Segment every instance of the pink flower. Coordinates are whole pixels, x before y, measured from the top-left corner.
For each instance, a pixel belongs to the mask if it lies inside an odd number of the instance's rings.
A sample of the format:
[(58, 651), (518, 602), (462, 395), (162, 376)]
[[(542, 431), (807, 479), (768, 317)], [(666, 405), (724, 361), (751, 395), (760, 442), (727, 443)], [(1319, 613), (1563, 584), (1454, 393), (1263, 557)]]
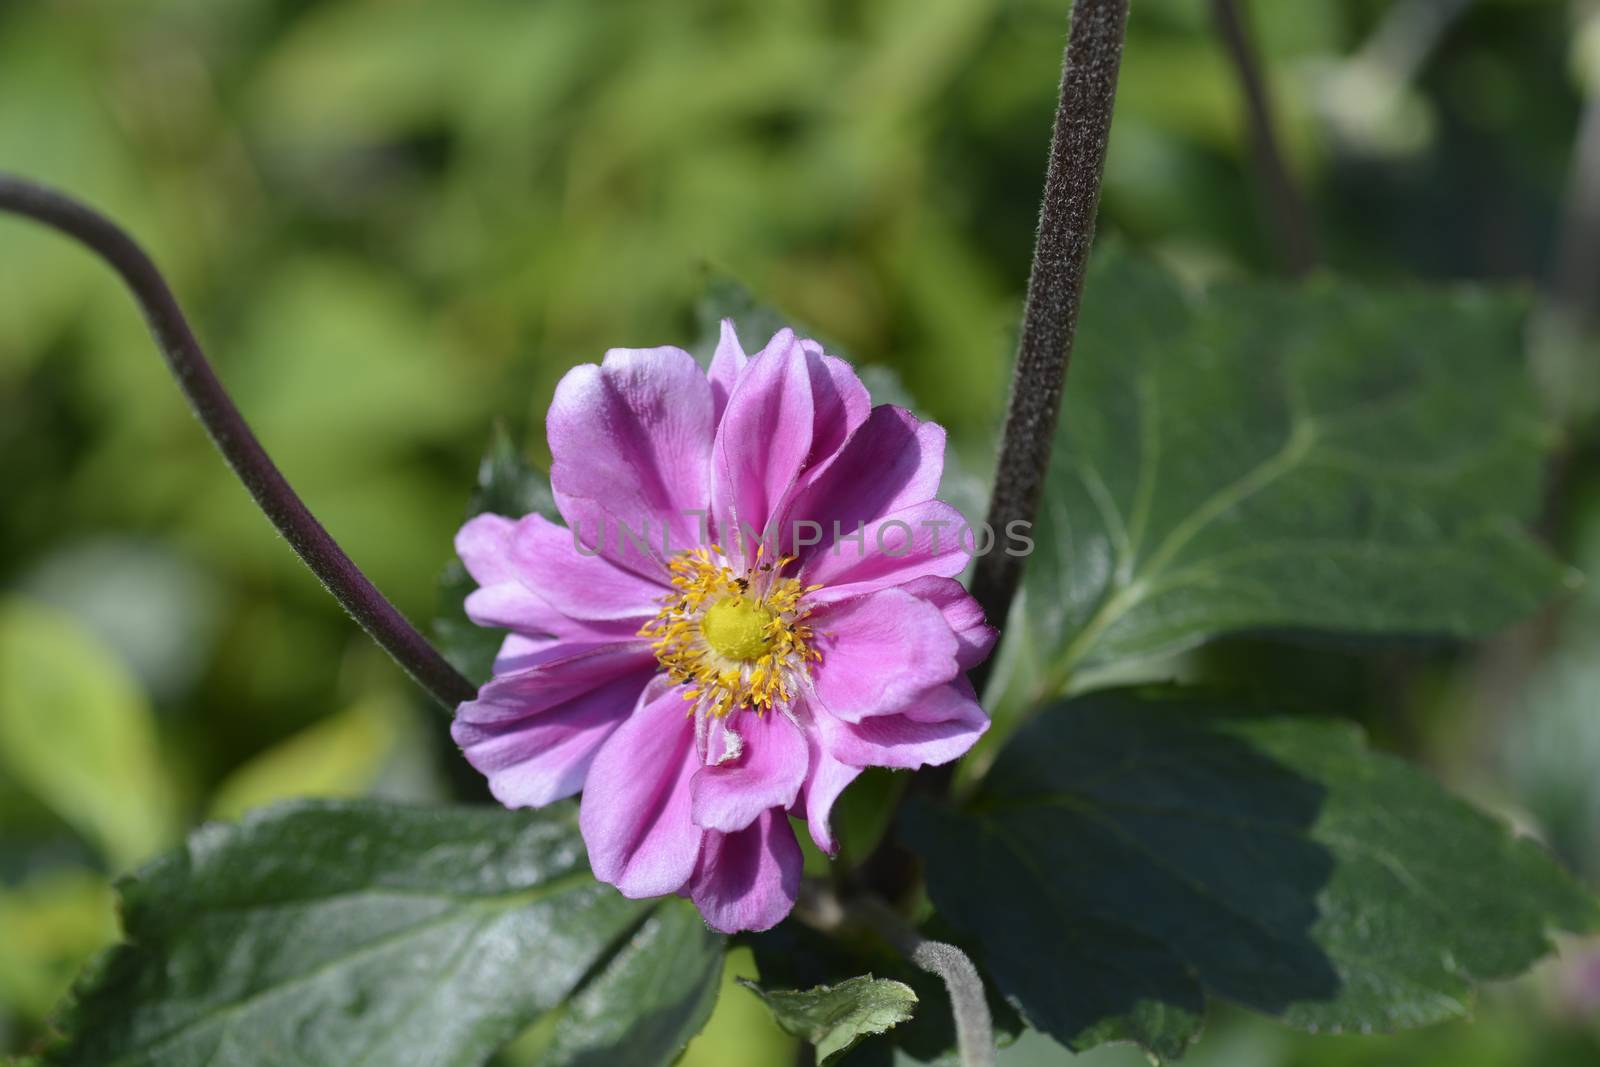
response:
[(467, 599), (467, 612), (480, 625), (510, 628), (490, 682), (458, 711), (452, 735), (507, 807), (540, 806), (582, 791), (580, 824), (595, 874), (630, 898), (685, 893), (719, 931), (766, 930), (787, 915), (795, 900), (803, 861), (788, 816), (803, 817), (819, 849), (836, 852), (828, 815), (839, 793), (866, 767), (913, 768), (957, 759), (989, 725), (963, 673), (986, 657), (996, 636), (957, 580), (976, 542), (957, 511), (935, 499), (946, 445), (943, 429), (890, 405), (875, 407), (852, 368), (786, 330), (748, 359), (728, 321), (708, 373), (680, 349), (611, 350), (600, 365), (579, 365), (560, 382), (548, 415), (552, 489), (567, 528), (540, 517), (476, 516), (459, 531), (456, 549), (480, 588)]

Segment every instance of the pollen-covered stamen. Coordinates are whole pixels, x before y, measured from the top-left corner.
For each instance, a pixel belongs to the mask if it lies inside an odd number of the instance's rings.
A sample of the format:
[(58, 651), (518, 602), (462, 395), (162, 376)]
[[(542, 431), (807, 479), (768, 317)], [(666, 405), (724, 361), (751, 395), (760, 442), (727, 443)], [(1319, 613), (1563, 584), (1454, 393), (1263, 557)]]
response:
[(660, 612), (638, 632), (651, 640), (657, 658), (672, 679), (690, 687), (683, 693), (691, 709), (719, 717), (744, 706), (760, 712), (789, 703), (797, 682), (821, 656), (811, 645), (813, 631), (804, 621), (811, 610), (802, 603), (805, 594), (819, 587), (803, 587), (798, 579), (781, 577), (792, 556), (765, 563), (742, 575), (729, 566), (719, 545), (683, 552), (668, 563), (674, 592), (668, 595)]

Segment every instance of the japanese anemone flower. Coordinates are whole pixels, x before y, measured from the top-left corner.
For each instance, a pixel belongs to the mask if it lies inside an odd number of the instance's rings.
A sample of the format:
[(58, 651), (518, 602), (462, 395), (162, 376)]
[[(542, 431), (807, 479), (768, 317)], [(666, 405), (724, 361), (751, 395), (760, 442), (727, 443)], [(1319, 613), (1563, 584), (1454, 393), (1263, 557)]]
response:
[(518, 519), (480, 514), (461, 528), (455, 547), (479, 587), (465, 603), (476, 624), (510, 629), (489, 682), (458, 710), (452, 735), (507, 807), (541, 806), (582, 791), (580, 825), (595, 875), (630, 897), (687, 894), (710, 925), (725, 932), (768, 929), (791, 911), (803, 860), (788, 816), (802, 817), (819, 849), (836, 853), (828, 815), (840, 792), (866, 767), (912, 768), (951, 761), (967, 751), (989, 724), (963, 674), (987, 656), (996, 635), (957, 580), (976, 545), (955, 509), (935, 499), (946, 449), (943, 429), (890, 405), (875, 407), (851, 367), (785, 329), (749, 358), (726, 321), (709, 372), (679, 348), (617, 349), (568, 373), (557, 387), (547, 420), (553, 494), (566, 528), (535, 513)]

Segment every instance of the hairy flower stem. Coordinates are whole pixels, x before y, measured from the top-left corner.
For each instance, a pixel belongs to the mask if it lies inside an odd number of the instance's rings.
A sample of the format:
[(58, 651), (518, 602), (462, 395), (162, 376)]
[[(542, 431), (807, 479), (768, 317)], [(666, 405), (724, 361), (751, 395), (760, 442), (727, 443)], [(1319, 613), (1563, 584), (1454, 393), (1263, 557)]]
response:
[[(1128, 0), (1076, 0), (1073, 9), (1019, 346), (988, 516), (989, 528), (1004, 532), (1017, 522), (1031, 523), (1037, 510), (1050, 458), (1094, 230), (1128, 12)], [(1021, 578), (1023, 558), (995, 551), (979, 558), (971, 590), (993, 625), (1004, 626)]]
[(194, 411), (223, 456), (257, 504), (308, 567), (354, 619), (420, 685), (448, 709), (474, 696), (474, 686), (450, 665), (368, 579), (305, 506), (267, 454), (220, 383), (161, 273), (139, 245), (115, 223), (69, 197), (20, 178), (0, 174), (0, 211), (26, 217), (76, 239), (115, 269), (137, 300), (158, 347)]
[[(1005, 533), (1013, 522), (1033, 522), (1049, 464), (1094, 229), (1127, 21), (1128, 0), (1076, 0), (1072, 13), (1020, 341), (988, 517), (989, 528)], [(979, 558), (971, 590), (992, 625), (1004, 626), (1021, 579), (1023, 558), (993, 551)], [(889, 833), (852, 876), (888, 901), (900, 901), (916, 883), (918, 861)], [(926, 795), (947, 793), (954, 775), (953, 763), (920, 771), (909, 787)], [(981, 694), (994, 657), (972, 670), (970, 679)]]
[(1236, 71), (1245, 100), (1254, 169), (1265, 196), (1267, 214), (1285, 271), (1292, 277), (1303, 277), (1315, 268), (1318, 258), (1317, 244), (1305, 198), (1288, 167), (1278, 140), (1269, 92), (1247, 22), (1244, 0), (1212, 0), (1214, 19)]
[(955, 1023), (959, 1061), (963, 1067), (994, 1067), (995, 1051), (992, 1021), (981, 977), (969, 957), (954, 945), (924, 938), (911, 924), (876, 896), (862, 895), (842, 898), (824, 883), (810, 881), (803, 883), (795, 916), (828, 935), (851, 931), (869, 931), (890, 944), (913, 965), (942, 979), (949, 995)]

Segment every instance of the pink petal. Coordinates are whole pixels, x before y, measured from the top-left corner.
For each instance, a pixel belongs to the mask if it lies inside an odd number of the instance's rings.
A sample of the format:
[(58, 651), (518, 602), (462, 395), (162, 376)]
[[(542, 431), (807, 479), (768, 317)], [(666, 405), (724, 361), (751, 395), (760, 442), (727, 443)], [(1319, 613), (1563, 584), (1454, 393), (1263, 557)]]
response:
[(574, 619), (557, 610), (524, 586), (505, 583), (472, 591), (463, 602), (468, 619), (481, 626), (510, 629), (515, 633), (565, 644), (630, 643), (637, 641), (637, 631), (643, 619), (603, 620)]
[(691, 779), (698, 765), (693, 748), (693, 720), (685, 714), (687, 707), (677, 689), (658, 683), (646, 688), (632, 714), (612, 733), (592, 762), (584, 788), (580, 811), (580, 827), (596, 878), (616, 886), (626, 897), (641, 898), (678, 892), (694, 873), (703, 832), (691, 819)]
[(534, 633), (551, 633), (560, 623), (558, 614), (523, 583), (511, 558), (511, 543), (517, 524), (515, 520), (492, 514), (480, 514), (469, 519), (458, 532), (455, 541), (456, 550), (468, 572), (480, 587), (467, 597), (465, 607), (468, 617), (478, 625), (513, 629)]
[(532, 667), (556, 654), (563, 643), (561, 639), (551, 636), (529, 636), (513, 632), (507, 635), (496, 655), (493, 666), (493, 672), (495, 676), (512, 674)]
[(716, 464), (714, 492), (720, 539), (730, 552), (743, 545), (745, 560), (754, 559), (754, 550), (779, 504), (800, 475), (812, 445), (815, 410), (807, 359), (789, 330), (781, 331), (763, 352), (750, 361), (732, 394), (717, 432), (714, 452)]
[(810, 622), (818, 634), (814, 646), (823, 656), (813, 673), (813, 690), (817, 699), (832, 716), (851, 722), (902, 711), (907, 703), (931, 687), (950, 681), (958, 674), (957, 640), (938, 608), (899, 589), (887, 589), (819, 609)]
[(698, 865), (687, 890), (709, 926), (722, 932), (759, 931), (773, 927), (791, 912), (797, 896), (804, 859), (784, 812), (769, 809), (745, 830), (730, 834), (706, 832)]
[(852, 367), (843, 360), (824, 354), (820, 345), (813, 341), (802, 340), (799, 345), (807, 355), (808, 372), (811, 378), (815, 413), (812, 446), (806, 465), (808, 469), (817, 468), (829, 457), (838, 452), (869, 416), (872, 408), (870, 394)]
[(647, 657), (615, 646), (585, 649), (486, 684), (476, 700), (461, 704), (450, 732), (470, 763), (486, 776), (493, 796), (508, 807), (541, 806), (578, 792), (598, 748), (632, 708), (653, 673), (654, 664)]
[(946, 685), (932, 688), (908, 703), (902, 713), (906, 718), (918, 722), (931, 724), (955, 722), (982, 722), (980, 733), (987, 728), (988, 718), (982, 707), (972, 683), (964, 674)]
[(941, 610), (958, 641), (957, 659), (962, 671), (970, 670), (988, 656), (998, 638), (998, 631), (987, 624), (981, 607), (960, 582), (951, 578), (925, 577), (912, 580), (899, 588), (931, 603)]
[(858, 526), (935, 498), (942, 473), (946, 434), (937, 424), (922, 421), (901, 408), (885, 405), (876, 407), (825, 467), (798, 492), (784, 519), (785, 548), (802, 557), (827, 551), (836, 534), (854, 533)]
[(837, 854), (838, 844), (832, 832), (830, 823), (831, 809), (842, 791), (860, 775), (862, 768), (842, 763), (831, 755), (817, 739), (810, 742), (810, 764), (801, 798), (801, 805), (813, 843), (828, 856)]
[(782, 712), (768, 711), (760, 715), (750, 710), (733, 712), (723, 725), (736, 731), (740, 738), (738, 757), (707, 766), (697, 772), (692, 785), (694, 822), (705, 829), (732, 832), (742, 830), (769, 808), (787, 808), (794, 802), (806, 775), (808, 759), (805, 739), (792, 721)]
[(697, 734), (697, 756), (702, 764), (711, 765), (735, 759), (742, 751), (743, 737), (728, 726), (728, 718), (711, 716)]
[(739, 342), (733, 320), (725, 318), (721, 321), (719, 341), (712, 358), (708, 373), (713, 395), (715, 419), (720, 422), (729, 398), (748, 362), (748, 358)]
[(520, 520), (511, 538), (511, 558), (524, 583), (564, 616), (575, 620), (627, 622), (633, 631), (658, 611), (661, 597), (670, 590), (661, 571), (660, 580), (649, 580), (602, 557), (578, 549), (569, 530), (534, 514)]
[(503, 582), (473, 590), (464, 600), (463, 607), (468, 618), (478, 626), (509, 629), (526, 633), (552, 634), (561, 628), (564, 617), (521, 583)]
[(918, 701), (914, 714), (876, 716), (856, 723), (845, 722), (825, 714), (816, 717), (823, 746), (837, 760), (856, 767), (877, 766), (908, 769), (946, 763), (965, 754), (988, 727), (989, 720), (972, 695), (971, 687), (964, 682), (935, 688)]
[(561, 643), (538, 653), (531, 665), (520, 671), (497, 676), (480, 689), (476, 699), (459, 705), (457, 716), (481, 724), (514, 720), (555, 707), (622, 676), (642, 671), (652, 674), (657, 668), (655, 657), (647, 642), (641, 640), (624, 643), (596, 644)]
[(471, 577), (482, 587), (519, 580), (509, 557), (510, 539), (516, 525), (516, 520), (489, 513), (472, 516), (461, 528), (455, 537), (455, 549)]
[[(589, 546), (599, 546), (607, 557), (639, 573), (654, 577), (667, 554), (698, 545), (703, 521), (690, 513), (708, 508), (710, 458), (715, 426), (711, 385), (691, 356), (677, 348), (611, 349), (600, 366), (589, 364), (573, 368), (558, 385), (546, 421), (552, 456), (551, 483), (563, 516)], [(622, 525), (642, 537), (642, 546), (625, 537)], [(664, 538), (670, 552), (661, 552)]]
[(820, 469), (868, 417), (871, 398), (849, 364), (824, 354), (816, 342), (796, 339), (791, 330), (782, 330), (745, 366), (731, 395), (717, 434), (713, 487), (720, 537), (726, 546), (743, 545), (747, 560), (753, 558), (754, 542), (747, 530), (759, 537), (782, 516), (810, 473)]
[(813, 602), (828, 602), (898, 585), (923, 577), (955, 577), (965, 568), (971, 553), (962, 546), (962, 532), (967, 526), (959, 511), (947, 504), (934, 500), (908, 507), (865, 525), (858, 540), (853, 532), (838, 540), (828, 551), (811, 555), (801, 566), (800, 576), (806, 584), (821, 584), (825, 587), (812, 595)]

